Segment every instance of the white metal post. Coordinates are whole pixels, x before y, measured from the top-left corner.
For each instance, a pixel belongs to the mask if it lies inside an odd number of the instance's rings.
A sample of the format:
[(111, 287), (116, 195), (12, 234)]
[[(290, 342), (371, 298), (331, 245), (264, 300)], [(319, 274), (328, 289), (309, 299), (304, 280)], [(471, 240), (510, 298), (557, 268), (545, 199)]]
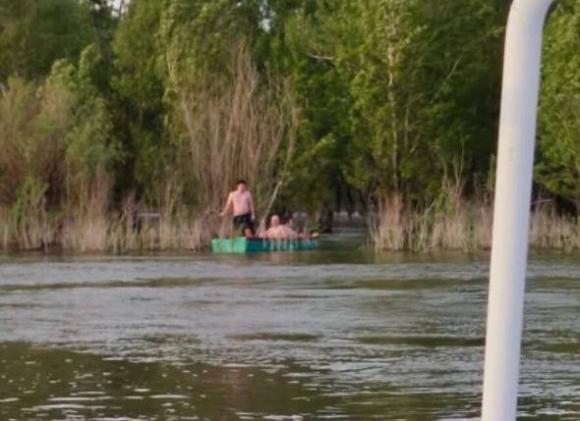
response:
[(549, 9), (554, 0), (515, 0), (512, 4), (507, 29), (506, 39), (498, 155), (489, 297), (487, 323), (482, 421), (510, 421), (516, 418), (521, 340), (523, 325), (523, 312), (528, 245), (529, 221), (539, 86), (543, 27)]

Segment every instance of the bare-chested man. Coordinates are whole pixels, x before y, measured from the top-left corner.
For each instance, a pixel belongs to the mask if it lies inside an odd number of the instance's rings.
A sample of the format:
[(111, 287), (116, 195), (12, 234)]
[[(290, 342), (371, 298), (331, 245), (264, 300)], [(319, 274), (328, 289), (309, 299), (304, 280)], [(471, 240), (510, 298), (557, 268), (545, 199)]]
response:
[(279, 216), (275, 214), (271, 217), (270, 224), (270, 228), (260, 235), (263, 238), (273, 240), (294, 240), (306, 237), (300, 235), (289, 226), (289, 224), (282, 224)]
[(237, 183), (237, 188), (229, 194), (226, 204), (221, 214), (222, 216), (228, 213), (231, 208), (233, 215), (233, 223), (235, 228), (240, 230), (248, 239), (254, 236), (254, 228), (255, 212), (254, 205), (251, 193), (247, 188), (247, 184), (245, 180), (239, 180)]

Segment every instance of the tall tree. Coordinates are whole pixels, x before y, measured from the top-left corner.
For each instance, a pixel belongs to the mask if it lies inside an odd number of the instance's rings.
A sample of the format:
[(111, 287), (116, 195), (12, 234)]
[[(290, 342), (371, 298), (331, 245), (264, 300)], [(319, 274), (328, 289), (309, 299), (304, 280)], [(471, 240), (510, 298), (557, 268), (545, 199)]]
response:
[(113, 88), (116, 94), (115, 101), (115, 124), (126, 153), (124, 167), (118, 170), (124, 177), (118, 177), (121, 190), (131, 189), (136, 187), (146, 195), (155, 197), (159, 195), (158, 191), (166, 159), (167, 138), (164, 127), (165, 111), (163, 99), (166, 88), (164, 76), (163, 47), (159, 45), (157, 40), (162, 14), (165, 9), (165, 3), (157, 0), (135, 0), (130, 3), (129, 9), (117, 27), (112, 47), (115, 59), (115, 73), (112, 79)]
[(536, 180), (542, 188), (575, 204), (577, 210), (580, 211), (580, 185), (578, 181), (580, 174), (580, 71), (580, 0), (568, 0), (560, 3), (549, 20), (545, 42), (543, 76), (543, 84), (540, 105), (539, 148), (539, 162), (536, 168)]
[(0, 80), (6, 80), (8, 76), (15, 74), (25, 78), (39, 78), (48, 74), (55, 60), (63, 58), (76, 60), (83, 49), (94, 40), (95, 32), (91, 22), (91, 8), (87, 0), (45, 0), (41, 1), (27, 0), (0, 0)]

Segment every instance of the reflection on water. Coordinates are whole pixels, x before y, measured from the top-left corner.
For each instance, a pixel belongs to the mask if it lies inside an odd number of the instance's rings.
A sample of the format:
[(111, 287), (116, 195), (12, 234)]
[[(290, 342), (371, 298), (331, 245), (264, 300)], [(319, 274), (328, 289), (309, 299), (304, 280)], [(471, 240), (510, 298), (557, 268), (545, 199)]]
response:
[[(0, 258), (0, 420), (29, 420), (246, 419), (472, 419), (478, 417), (481, 388), (487, 267), (485, 255), (466, 258), (457, 256), (411, 257), (402, 255), (378, 258), (330, 244), (329, 251), (229, 258), (212, 256), (182, 257), (89, 258), (39, 257)], [(580, 266), (573, 259), (537, 257), (531, 263), (522, 372), (521, 419), (580, 420), (580, 323)]]
[[(325, 398), (309, 391), (304, 380), (292, 380), (287, 377), (288, 371), (282, 369), (273, 371), (241, 366), (212, 367), (198, 363), (178, 364), (168, 364), (153, 362), (128, 362), (118, 358), (109, 358), (57, 350), (37, 350), (21, 344), (8, 344), (1, 346), (2, 364), (8, 364), (0, 390), (1, 395), (7, 397), (0, 401), (4, 417), (17, 419), (21, 416), (39, 419), (76, 419), (72, 416), (94, 419), (138, 419), (145, 414), (150, 418), (165, 419), (223, 419), (224, 415), (252, 416), (283, 413), (289, 407), (298, 413), (310, 413), (318, 406), (334, 412), (332, 405), (337, 399)], [(261, 407), (261, 413), (254, 410)]]

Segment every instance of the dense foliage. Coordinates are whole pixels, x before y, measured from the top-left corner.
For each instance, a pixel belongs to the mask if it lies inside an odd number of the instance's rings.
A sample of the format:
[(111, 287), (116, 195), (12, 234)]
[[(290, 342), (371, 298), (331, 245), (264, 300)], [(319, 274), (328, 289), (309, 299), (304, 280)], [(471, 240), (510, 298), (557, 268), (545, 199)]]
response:
[[(184, 206), (201, 211), (216, 207), (226, 188), (239, 176), (259, 184), (265, 210), (273, 195), (278, 208), (317, 210), (340, 207), (361, 208), (396, 196), (411, 206), (426, 207), (440, 199), (451, 182), (466, 198), (490, 190), (498, 119), (503, 35), (509, 1), (467, 0), (440, 2), (425, 0), (128, 0), (122, 12), (105, 0), (0, 0), (0, 205), (6, 209), (15, 206), (33, 191), (51, 208), (61, 210), (83, 200), (83, 190), (89, 191), (96, 178), (104, 177), (111, 188), (109, 198), (119, 206), (130, 193), (144, 206), (159, 207), (171, 182)], [(564, 0), (555, 8), (547, 30), (536, 180), (538, 193), (553, 195), (576, 211), (580, 205), (580, 52), (580, 0)]]

